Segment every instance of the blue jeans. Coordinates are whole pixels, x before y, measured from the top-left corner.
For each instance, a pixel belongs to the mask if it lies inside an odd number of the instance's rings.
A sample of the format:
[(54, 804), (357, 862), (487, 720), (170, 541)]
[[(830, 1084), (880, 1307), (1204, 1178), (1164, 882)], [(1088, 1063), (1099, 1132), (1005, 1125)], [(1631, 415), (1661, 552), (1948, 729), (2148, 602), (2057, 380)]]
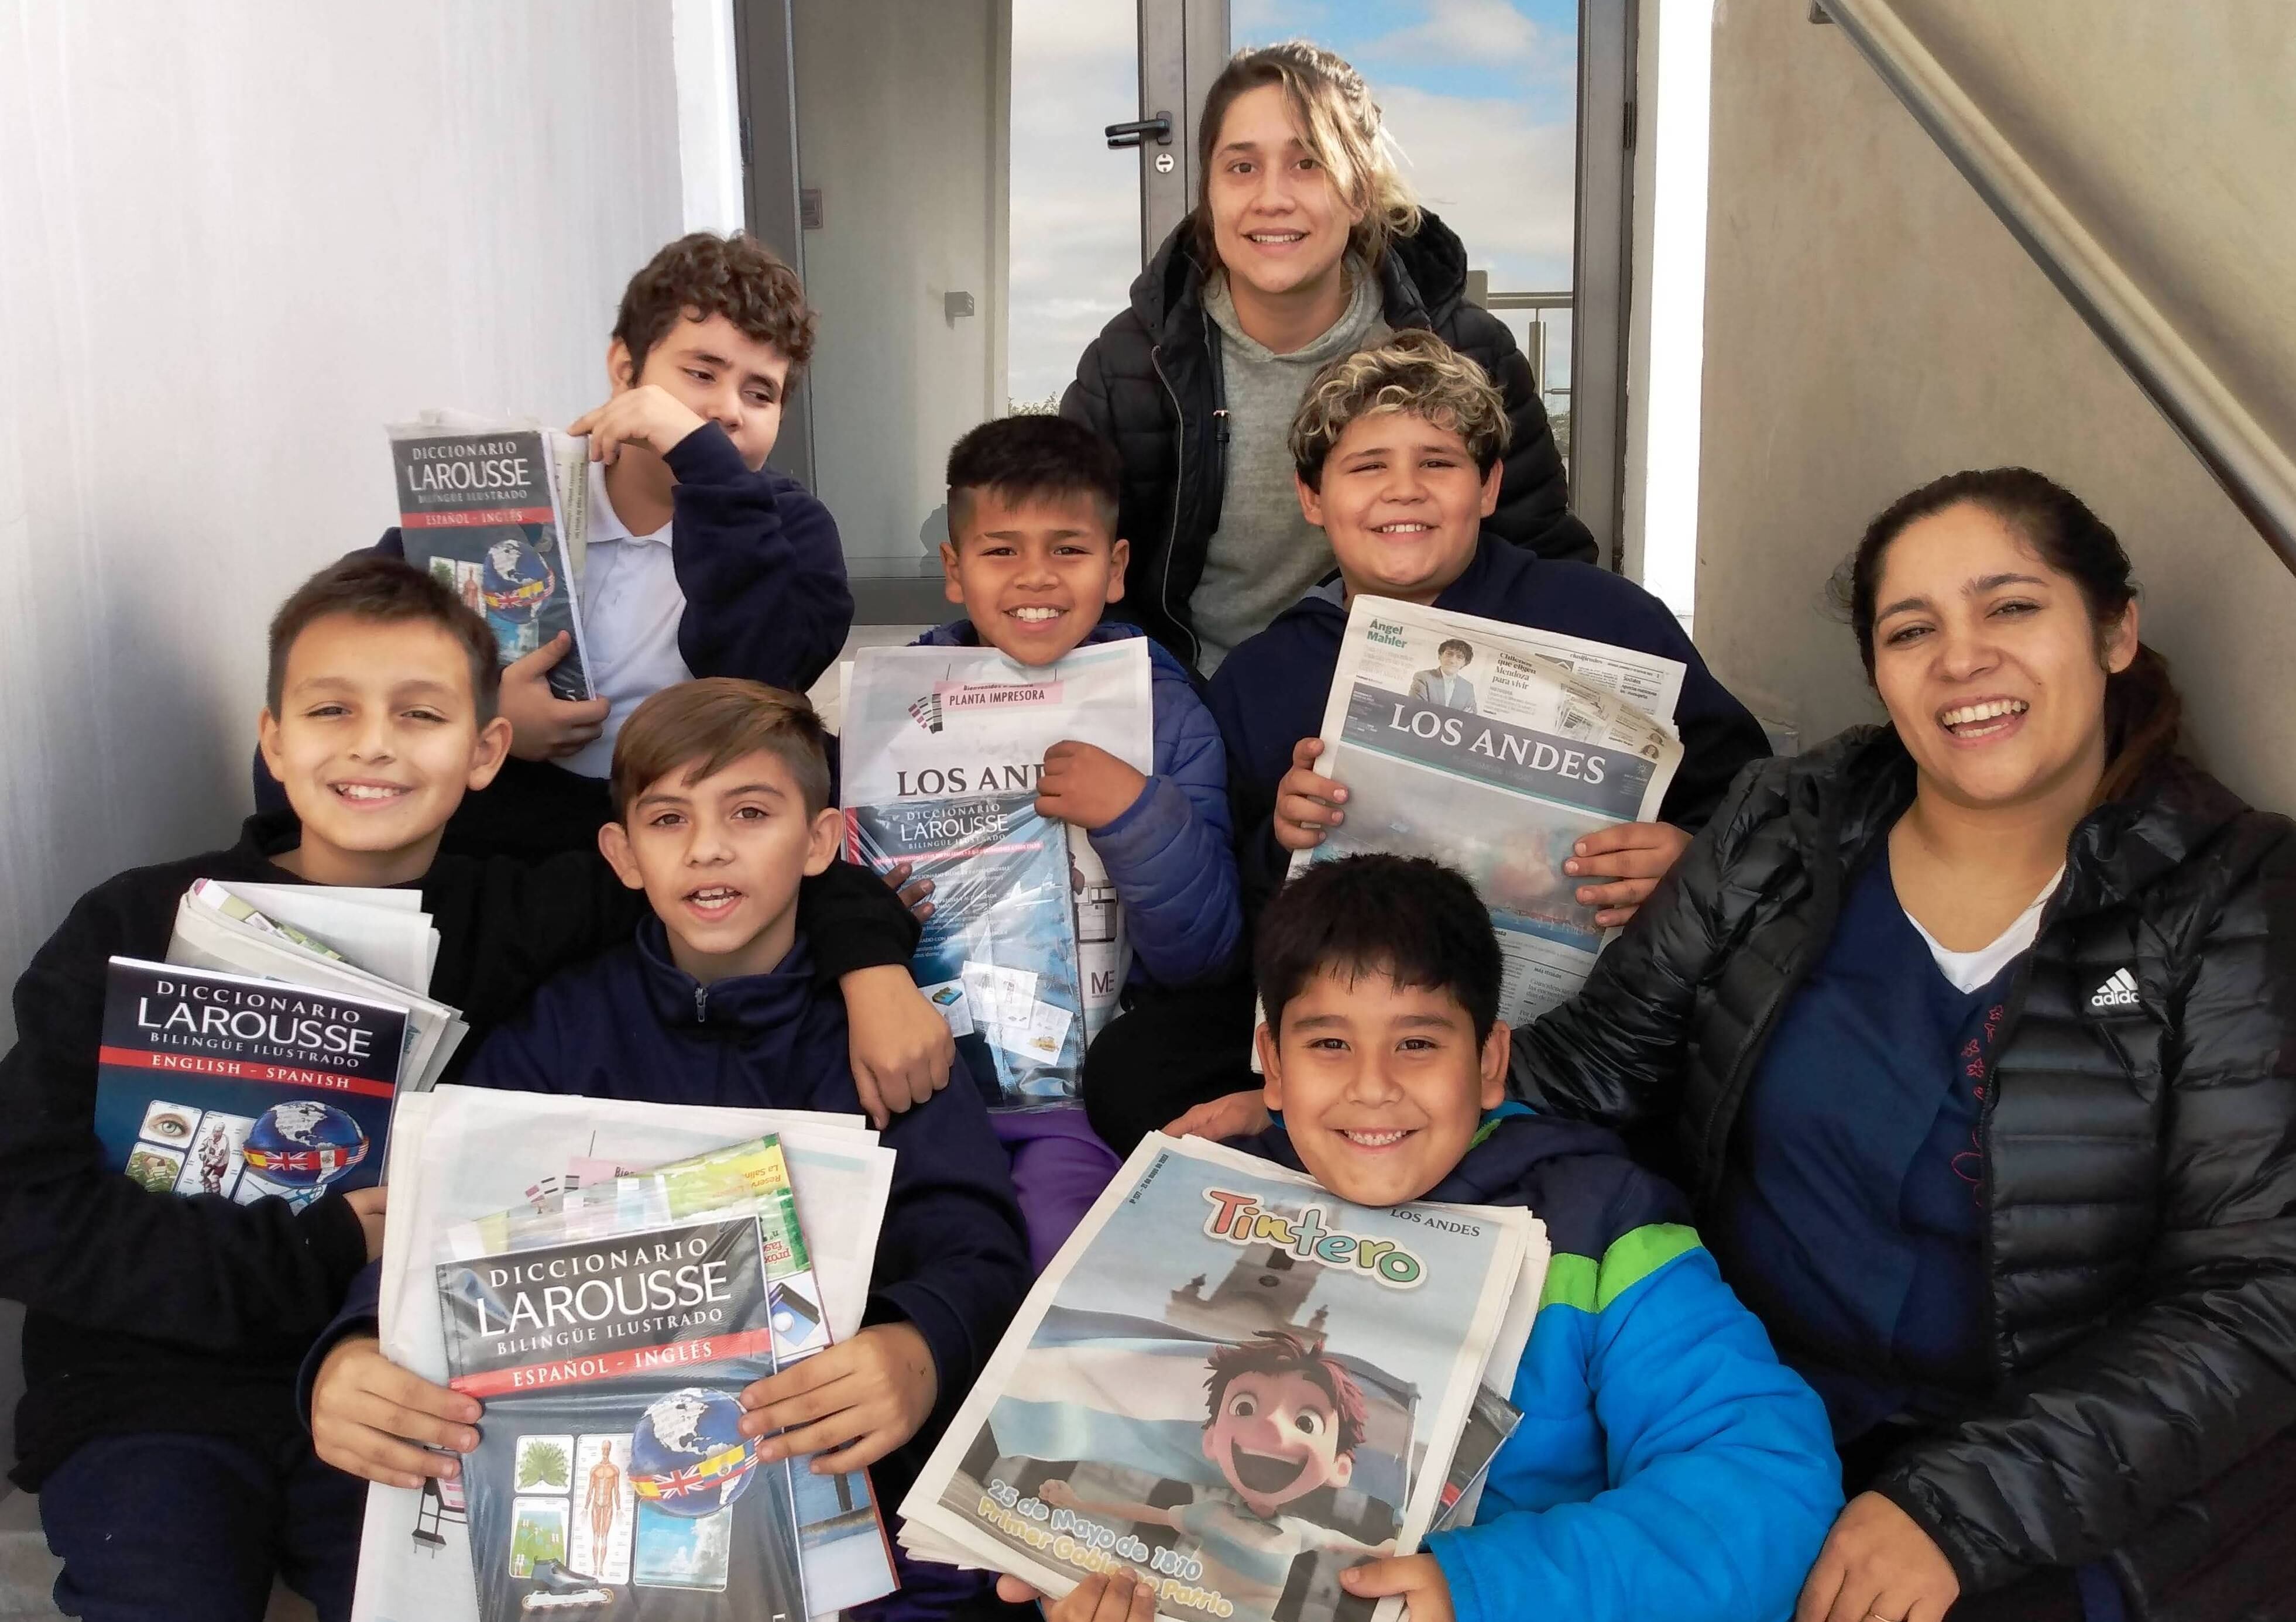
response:
[(261, 1622), (276, 1575), (312, 1602), (323, 1622), (344, 1622), (350, 1613), (365, 1501), (365, 1483), (318, 1462), (303, 1439), (277, 1455), (230, 1437), (152, 1432), (97, 1438), (78, 1448), (43, 1482), (37, 1500), (49, 1547), (65, 1564), (53, 1589), (57, 1609), (89, 1622)]

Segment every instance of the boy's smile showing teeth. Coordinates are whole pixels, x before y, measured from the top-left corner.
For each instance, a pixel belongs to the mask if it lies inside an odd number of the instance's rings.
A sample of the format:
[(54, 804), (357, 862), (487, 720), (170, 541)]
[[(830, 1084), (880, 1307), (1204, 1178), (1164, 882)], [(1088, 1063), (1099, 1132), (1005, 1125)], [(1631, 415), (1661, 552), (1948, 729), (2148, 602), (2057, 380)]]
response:
[(1055, 621), (1064, 616), (1066, 609), (1047, 605), (1029, 605), (1008, 610), (1009, 616), (1025, 624), (1040, 625)]
[(1341, 1136), (1355, 1148), (1374, 1151), (1390, 1149), (1402, 1143), (1412, 1135), (1412, 1128), (1334, 1128)]
[(730, 886), (711, 884), (689, 892), (685, 897), (688, 907), (709, 921), (721, 918), (734, 908), (743, 897), (743, 892)]
[(341, 781), (330, 785), (335, 795), (356, 805), (377, 805), (397, 801), (412, 791), (405, 785), (367, 781)]

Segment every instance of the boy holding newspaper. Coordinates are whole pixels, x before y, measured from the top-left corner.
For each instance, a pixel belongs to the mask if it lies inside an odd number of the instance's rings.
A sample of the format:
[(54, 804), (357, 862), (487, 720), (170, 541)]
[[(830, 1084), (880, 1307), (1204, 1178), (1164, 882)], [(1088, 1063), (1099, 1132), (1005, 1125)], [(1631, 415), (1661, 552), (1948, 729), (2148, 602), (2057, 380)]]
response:
[[(1842, 1497), (1824, 1408), (1800, 1377), (1778, 1363), (1759, 1323), (1734, 1297), (1689, 1225), (1678, 1192), (1636, 1166), (1608, 1130), (1541, 1116), (1505, 1098), (1510, 1028), (1497, 1018), (1502, 961), (1481, 901), (1461, 875), (1423, 859), (1372, 854), (1319, 864), (1292, 881), (1266, 910), (1256, 939), (1257, 979), (1267, 1017), (1257, 1032), (1267, 1104), (1283, 1124), (1241, 1144), (1358, 1205), (1383, 1208), (1419, 1200), (1529, 1208), (1544, 1220), (1554, 1249), (1539, 1307), (1509, 1396), (1524, 1418), (1493, 1458), (1473, 1524), (1431, 1534), (1422, 1552), (1363, 1561), (1341, 1575), (1346, 1593), (1361, 1599), (1404, 1595), (1412, 1622), (1488, 1622), (1520, 1615), (1569, 1617), (1576, 1622), (1784, 1622)], [(1051, 1610), (1051, 1622), (1148, 1622), (1155, 1590), (1122, 1567), (1086, 1579)], [(1014, 1601), (1030, 1592), (1009, 1577), (999, 1590)]]
[[(611, 785), (617, 818), (601, 830), (601, 848), (625, 885), (652, 906), (632, 941), (544, 987), (527, 1013), (496, 1032), (473, 1060), (465, 1080), (473, 1085), (653, 1102), (861, 1113), (840, 1000), (820, 987), (796, 906), (800, 883), (832, 864), (840, 837), (820, 723), (804, 698), (733, 678), (709, 678), (666, 688), (640, 705), (618, 738)], [(1017, 1307), (1029, 1282), (1025, 1248), (1004, 1161), (978, 1094), (961, 1085), (935, 1093), (890, 1119), (882, 1141), (897, 1154), (865, 1326), (858, 1334), (742, 1391), (744, 1435), (763, 1437), (761, 1461), (817, 1454), (816, 1473), (841, 1473), (885, 1461), (879, 1491), (897, 1500)], [(374, 1339), (376, 1270), (371, 1268), (308, 1370), (312, 1433), (322, 1459), (390, 1486), (416, 1487), (423, 1475), (452, 1475), (477, 1442), (478, 1403), (391, 1364)], [(975, 1578), (903, 1566), (903, 1592), (882, 1615), (936, 1616), (976, 1596)]]
[[(1313, 769), (1325, 746), (1318, 740), (1353, 599), (1366, 594), (1486, 618), (1608, 647), (1627, 665), (1679, 665), (1679, 698), (1654, 718), (1677, 730), (1682, 757), (1653, 821), (1624, 816), (1578, 837), (1562, 867), (1598, 929), (1624, 923), (1685, 848), (1742, 766), (1768, 753), (1759, 724), (1713, 677), (1667, 606), (1626, 578), (1590, 565), (1545, 560), (1481, 533), (1481, 521), (1496, 505), (1508, 428), (1501, 397), (1478, 367), (1428, 332), (1409, 330), (1328, 365), (1310, 384), (1293, 422), (1292, 446), (1302, 511), (1328, 535), (1338, 571), (1231, 653), (1210, 685), (1208, 700), (1226, 739), (1247, 917), (1254, 916), (1281, 884), (1293, 853), (1317, 845), (1348, 818), (1349, 787)], [(1177, 1010), (1160, 1040), (1127, 1055), (1096, 1049), (1086, 1091), (1097, 1126), (1120, 1151), (1149, 1127), (1221, 1137), (1258, 1121), (1257, 1093), (1245, 1069), (1248, 991), (1217, 1010)], [(1423, 701), (1491, 716), (1491, 675), (1470, 692), (1472, 643), (1449, 671), (1441, 656), (1412, 684)]]

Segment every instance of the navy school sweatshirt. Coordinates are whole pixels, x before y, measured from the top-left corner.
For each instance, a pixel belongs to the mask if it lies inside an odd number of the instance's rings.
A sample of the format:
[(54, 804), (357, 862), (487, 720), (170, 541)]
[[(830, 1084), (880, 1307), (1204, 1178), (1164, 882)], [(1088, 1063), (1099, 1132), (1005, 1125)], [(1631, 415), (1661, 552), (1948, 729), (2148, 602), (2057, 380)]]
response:
[[(862, 1112), (849, 1061), (845, 1010), (833, 985), (824, 987), (804, 936), (774, 971), (703, 986), (673, 963), (663, 925), (649, 914), (629, 943), (542, 987), (525, 1013), (495, 1031), (462, 1077), (470, 1085), (658, 1103)], [(929, 1344), (939, 1380), (936, 1410), (918, 1436), (874, 1469), (882, 1501), (897, 1504), (996, 1345), (1031, 1283), (1026, 1241), (1003, 1150), (976, 1090), (955, 1085), (892, 1118), (881, 1138), (897, 1157), (864, 1323), (909, 1322)], [(379, 1270), (369, 1268), (310, 1363), (339, 1335), (371, 1331)]]
[[(676, 581), (686, 603), (678, 627), (679, 655), (693, 675), (737, 676), (803, 693), (834, 663), (850, 628), (854, 610), (839, 532), (828, 508), (800, 482), (775, 469), (750, 470), (721, 427), (708, 422), (673, 446), (665, 458), (675, 479), (670, 546)], [(610, 811), (602, 780), (583, 777), (555, 764), (511, 759), (490, 788), (468, 797), (449, 826), (447, 849), (476, 856), (509, 855), (535, 858), (587, 847)], [(254, 765), (256, 804), (265, 810), (284, 804), (258, 753)], [(402, 533), (393, 527), (373, 550), (403, 558)]]
[[(1484, 534), (1464, 573), (1435, 599), (1436, 608), (1612, 644), (1680, 660), (1687, 667), (1675, 717), (1685, 752), (1659, 811), (1661, 819), (1695, 833), (1711, 815), (1741, 767), (1770, 753), (1766, 734), (1751, 713), (1714, 678), (1672, 612), (1655, 596), (1622, 577), (1589, 564), (1543, 558)], [(1209, 685), (1208, 702), (1224, 736), (1247, 918), (1251, 918), (1281, 884), (1291, 857), (1275, 840), (1271, 822), (1278, 786), (1300, 740), (1318, 735), (1349, 612), (1336, 572), (1229, 654)]]
[[(105, 1163), (92, 1127), (108, 957), (164, 958), (179, 897), (194, 879), (298, 883), (272, 859), (300, 838), (291, 812), (250, 818), (234, 847), (120, 874), (86, 894), (34, 958), (14, 989), (18, 1043), (0, 1061), (0, 1298), (23, 1302), (26, 1391), (18, 1409), (16, 1482), (30, 1490), (80, 1444), (96, 1436), (164, 1430), (234, 1435), (260, 1444), (288, 1444), (300, 1430), (291, 1396), (299, 1362), (366, 1260), (361, 1227), (340, 1195), (295, 1212), (275, 1199), (242, 1206), (217, 1197), (152, 1194)], [(473, 1032), (458, 1061), (553, 974), (626, 938), (644, 905), (593, 853), (535, 864), (439, 856), (419, 886), (441, 939), (431, 993), (462, 1010)], [(906, 963), (916, 939), (916, 924), (876, 876), (840, 862), (800, 891), (800, 923), (814, 941), (816, 971), (833, 996), (835, 976), (861, 967)]]

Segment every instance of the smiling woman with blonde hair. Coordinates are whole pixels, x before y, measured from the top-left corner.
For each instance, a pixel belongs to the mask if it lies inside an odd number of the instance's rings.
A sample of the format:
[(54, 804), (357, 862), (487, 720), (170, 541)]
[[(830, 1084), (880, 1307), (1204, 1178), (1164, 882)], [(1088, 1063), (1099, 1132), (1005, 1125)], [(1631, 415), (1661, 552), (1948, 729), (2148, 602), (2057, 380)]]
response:
[(2141, 643), (2130, 563), (2112, 531), (2070, 492), (2022, 468), (1952, 474), (1899, 499), (1873, 521), (1841, 580), (1850, 622), (1889, 724), (1854, 729), (1809, 755), (1753, 766), (1599, 963), (1580, 996), (1516, 1035), (1515, 1086), (1546, 1107), (1622, 1126), (1668, 1126), (1707, 1241), (1734, 1286), (1828, 1404), (1851, 1497), (1804, 1588), (1799, 1622), (2281, 1616), (2296, 1504), (2296, 828), (2251, 807), (2177, 751), (2181, 705), (2163, 660)]
[(1122, 612), (1204, 676), (1332, 569), (1332, 553), (1293, 496), (1286, 435), (1306, 385), (1324, 364), (1408, 328), (1429, 328), (1478, 365), (1500, 389), (1512, 427), (1498, 505), (1486, 526), (1501, 538), (1551, 557), (1592, 561), (1593, 538), (1567, 509), (1567, 479), (1529, 365), (1502, 322), (1465, 300), (1467, 251), (1452, 232), (1415, 201), (1362, 76), (1329, 50), (1294, 41), (1238, 52), (1209, 89), (1200, 126), (1197, 202), (1132, 285), (1130, 303), (1086, 350), (1061, 410), (1118, 446), (1125, 468), (1119, 530), (1132, 547)]

